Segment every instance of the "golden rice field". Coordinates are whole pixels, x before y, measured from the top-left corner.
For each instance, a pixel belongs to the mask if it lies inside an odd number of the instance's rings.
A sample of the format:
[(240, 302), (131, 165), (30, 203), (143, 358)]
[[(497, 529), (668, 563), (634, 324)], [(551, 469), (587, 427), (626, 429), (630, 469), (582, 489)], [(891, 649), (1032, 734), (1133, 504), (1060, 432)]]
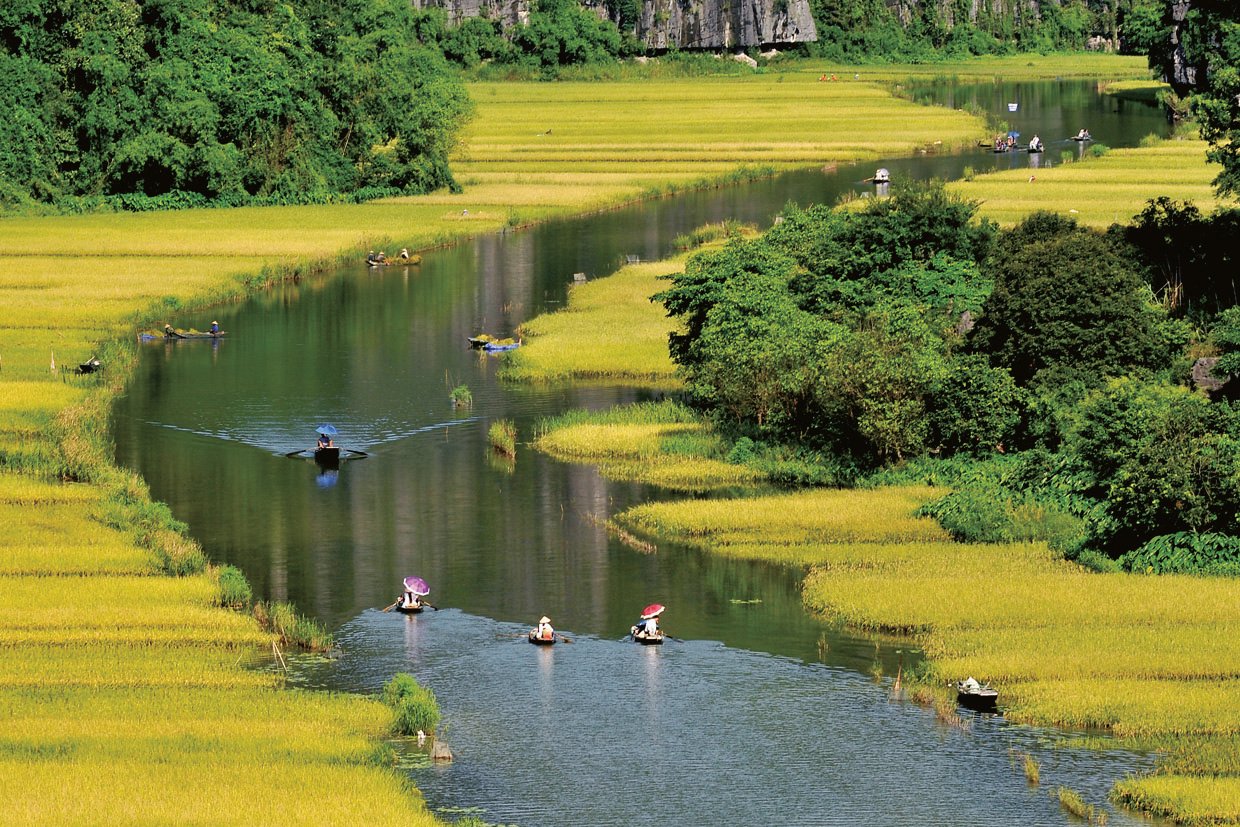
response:
[(1125, 223), (1142, 210), (1149, 199), (1165, 195), (1181, 201), (1191, 201), (1207, 214), (1222, 202), (1215, 197), (1211, 184), (1220, 167), (1205, 163), (1206, 143), (1194, 140), (1168, 140), (1149, 147), (1109, 151), (1101, 156), (1061, 163), (1048, 152), (1047, 158), (1053, 165), (1034, 170), (1006, 170), (948, 184), (949, 191), (982, 203), (978, 214), (1009, 227), (1033, 211), (1046, 210), (1075, 217), (1080, 224), (1103, 229), (1114, 223)]
[(685, 408), (665, 403), (648, 403), (623, 407), (603, 413), (572, 412), (544, 425), (535, 441), (535, 447), (561, 460), (595, 464), (603, 476), (612, 479), (641, 481), (679, 490), (700, 491), (757, 484), (763, 481), (762, 475), (748, 468), (725, 462), (722, 458), (723, 440)]
[(862, 491), (815, 491), (737, 499), (656, 503), (634, 507), (614, 518), (621, 526), (643, 533), (674, 537), (724, 555), (810, 566), (802, 594), (807, 607), (862, 629), (916, 636), (931, 660), (930, 684), (938, 686), (971, 675), (999, 686), (1006, 717), (1033, 725), (1100, 729), (1170, 755), (1154, 775), (1121, 781), (1114, 792), (1118, 801), (1191, 824), (1240, 824), (1240, 631), (1240, 583), (1236, 579), (1091, 573), (1063, 560), (1040, 544), (968, 545), (950, 541), (934, 522), (915, 516), (917, 506), (936, 493), (932, 488), (888, 488)]
[[(474, 84), (479, 115), (461, 146), (455, 168), (466, 191), (368, 204), (51, 217), (5, 217), (0, 227), (0, 470), (0, 571), (0, 815), (6, 823), (44, 824), (177, 823), (436, 823), (400, 775), (379, 766), (389, 711), (368, 700), (281, 689), (278, 675), (246, 667), (272, 643), (251, 621), (212, 606), (213, 573), (169, 579), (129, 532), (111, 528), (100, 519), (112, 483), (66, 484), (59, 477), (78, 464), (93, 437), (79, 408), (98, 409), (124, 384), (128, 355), (115, 345), (174, 307), (205, 306), (373, 249), (423, 248), (731, 175), (741, 166), (771, 169), (818, 165), (972, 141), (985, 127), (964, 113), (921, 109), (874, 86), (915, 72), (903, 66), (864, 71), (859, 81), (821, 84), (816, 76), (830, 67), (806, 63), (781, 72), (726, 80), (596, 84)], [(933, 67), (929, 75), (1140, 77), (1134, 61), (1088, 57), (992, 60)], [(113, 354), (103, 379), (69, 377), (64, 371), (105, 347)], [(708, 442), (710, 435), (673, 431), (657, 440)], [(897, 131), (900, 141), (875, 143), (868, 136)]]
[(501, 376), (520, 381), (604, 379), (610, 382), (679, 387), (667, 346), (668, 335), (679, 328), (676, 322), (668, 318), (660, 305), (649, 298), (669, 285), (659, 277), (683, 271), (684, 259), (629, 265), (604, 278), (573, 286), (564, 310), (544, 314), (522, 324), (520, 332), (525, 339), (523, 347), (507, 356)]

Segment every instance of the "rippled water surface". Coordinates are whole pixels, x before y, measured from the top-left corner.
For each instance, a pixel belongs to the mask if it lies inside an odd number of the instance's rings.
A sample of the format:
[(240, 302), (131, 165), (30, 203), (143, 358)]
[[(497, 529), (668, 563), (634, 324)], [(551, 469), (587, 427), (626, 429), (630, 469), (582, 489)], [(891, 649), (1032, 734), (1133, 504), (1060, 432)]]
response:
[[(714, 558), (663, 543), (655, 554), (640, 553), (612, 539), (599, 523), (629, 505), (670, 494), (652, 488), (604, 481), (591, 468), (561, 464), (521, 447), (513, 465), (492, 458), (485, 432), (495, 418), (512, 418), (527, 441), (540, 417), (575, 407), (601, 408), (644, 396), (627, 388), (510, 386), (495, 380), (496, 360), (467, 349), (465, 337), (484, 331), (505, 336), (531, 315), (563, 305), (572, 273), (607, 274), (627, 256), (666, 256), (677, 234), (726, 217), (766, 225), (788, 200), (804, 204), (868, 190), (862, 182), (876, 164), (828, 172), (808, 171), (742, 187), (696, 193), (430, 252), (420, 267), (349, 268), (225, 307), (168, 321), (201, 327), (214, 316), (232, 333), (227, 340), (147, 346), (127, 397), (117, 405), (114, 426), (120, 462), (138, 469), (214, 558), (242, 567), (262, 598), (288, 599), (339, 631), (345, 655), (329, 664), (305, 661), (293, 678), (308, 685), (371, 693), (396, 671), (411, 671), (440, 698), (456, 763), (409, 770), (433, 807), (478, 811), (489, 821), (527, 825), (684, 824), (1067, 824), (1049, 790), (1062, 783), (1100, 804), (1115, 779), (1151, 764), (1146, 756), (1053, 748), (1062, 734), (1011, 727), (996, 717), (971, 718), (966, 730), (940, 726), (930, 711), (890, 699), (891, 677), (921, 656), (906, 645), (842, 633), (806, 615), (799, 600), (800, 571)], [(1039, 131), (1057, 162), (1056, 142), (1083, 126), (1114, 147), (1166, 129), (1157, 111), (1097, 96), (1091, 84), (1049, 83), (932, 90), (955, 106), (968, 99), (1007, 118), (1014, 129)], [(898, 178), (956, 177), (963, 168), (1031, 164), (1029, 156), (978, 153), (881, 161)], [(685, 641), (647, 649), (617, 640), (652, 600), (667, 604), (667, 629)], [(336, 424), (339, 445), (368, 454), (329, 470), (284, 454), (312, 445), (315, 424)], [(412, 617), (382, 613), (408, 573), (428, 579), (438, 611)], [(546, 612), (575, 642), (542, 650), (513, 637)], [(1043, 765), (1043, 787), (1030, 789), (1011, 750), (1034, 751)], [(473, 391), (474, 409), (454, 412), (447, 394), (459, 382)], [(1018, 115), (1006, 114), (1008, 100), (1021, 101)], [(1112, 825), (1133, 821), (1112, 811)]]

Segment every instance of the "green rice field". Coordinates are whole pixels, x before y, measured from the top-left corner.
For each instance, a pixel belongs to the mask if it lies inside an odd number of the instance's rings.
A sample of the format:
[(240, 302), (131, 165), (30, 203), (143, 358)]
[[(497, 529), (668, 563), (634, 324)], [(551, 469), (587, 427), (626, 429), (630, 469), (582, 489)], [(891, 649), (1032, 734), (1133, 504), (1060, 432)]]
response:
[(1026, 169), (996, 172), (949, 184), (952, 192), (981, 203), (980, 214), (1005, 226), (1013, 226), (1032, 211), (1045, 210), (1072, 216), (1082, 225), (1105, 228), (1115, 223), (1125, 223), (1142, 210), (1149, 199), (1163, 195), (1182, 201), (1192, 201), (1206, 214), (1222, 203), (1215, 197), (1211, 183), (1219, 171), (1219, 167), (1205, 163), (1206, 143), (1195, 140), (1167, 140), (1136, 149), (1110, 150), (1103, 155), (1042, 168), (1032, 172)]

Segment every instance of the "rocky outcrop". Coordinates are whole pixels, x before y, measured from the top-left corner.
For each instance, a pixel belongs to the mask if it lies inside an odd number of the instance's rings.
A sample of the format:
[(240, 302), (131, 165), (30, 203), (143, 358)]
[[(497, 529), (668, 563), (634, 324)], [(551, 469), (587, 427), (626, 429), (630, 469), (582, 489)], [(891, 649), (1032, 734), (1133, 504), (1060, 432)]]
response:
[(637, 38), (652, 50), (681, 49), (731, 49), (811, 42), (817, 39), (816, 29), (807, 0), (647, 0), (641, 3), (636, 29)]
[[(808, 0), (640, 0), (634, 34), (651, 51), (674, 49), (707, 49), (716, 50), (760, 48), (816, 41), (817, 35)], [(444, 9), (451, 24), (456, 25), (468, 17), (484, 16), (500, 21), (505, 28), (528, 21), (532, 0), (410, 0), (416, 8), (437, 7)], [(586, 0), (582, 3), (605, 19), (610, 17), (606, 0)]]

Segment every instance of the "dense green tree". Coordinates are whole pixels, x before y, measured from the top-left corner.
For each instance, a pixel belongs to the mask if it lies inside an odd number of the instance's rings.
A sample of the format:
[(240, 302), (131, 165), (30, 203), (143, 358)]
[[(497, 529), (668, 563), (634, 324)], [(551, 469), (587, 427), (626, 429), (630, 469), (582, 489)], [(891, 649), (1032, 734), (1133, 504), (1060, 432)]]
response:
[(1149, 289), (1110, 238), (1052, 216), (1035, 214), (1000, 240), (987, 266), (995, 285), (969, 340), (974, 351), (987, 354), (993, 365), (1008, 368), (1019, 385), (1028, 385), (1046, 369), (1059, 369), (1093, 384), (1134, 370), (1150, 372), (1167, 367), (1177, 347), (1185, 342), (1176, 338), (1177, 328), (1167, 326), (1164, 312), (1152, 304)]
[(1027, 393), (1017, 386), (1007, 369), (992, 367), (984, 356), (961, 354), (947, 362), (942, 376), (934, 386), (928, 398), (928, 416), (932, 446), (945, 453), (969, 452), (981, 454), (1015, 449), (1028, 401)]
[(1230, 407), (1211, 403), (1204, 397), (1180, 387), (1150, 385), (1122, 378), (1091, 394), (1081, 404), (1064, 446), (1087, 472), (1090, 492), (1104, 503), (1104, 515), (1094, 522), (1095, 543), (1116, 556), (1156, 536), (1180, 531), (1236, 533), (1240, 528), (1240, 441), (1235, 436), (1240, 425)]
[(417, 41), (420, 19), (404, 0), (222, 0), (206, 5), (192, 0), (23, 0), (0, 8), (0, 77), (7, 121), (0, 128), (0, 191), (8, 200), (190, 193), (237, 204), (254, 197), (300, 200), (376, 186), (414, 191), (453, 183), (446, 159), (468, 109), (467, 97), (438, 54)]
[(1218, 243), (1223, 239), (1240, 238), (1240, 209), (1218, 209), (1211, 216), (1203, 215), (1195, 205), (1162, 197), (1149, 202), (1132, 224), (1120, 230), (1120, 234), (1134, 248), (1151, 275), (1151, 286), (1164, 305), (1174, 313), (1200, 319), (1207, 318), (1225, 308), (1240, 304), (1240, 283), (1236, 272), (1240, 257), (1240, 248), (1233, 244)]

